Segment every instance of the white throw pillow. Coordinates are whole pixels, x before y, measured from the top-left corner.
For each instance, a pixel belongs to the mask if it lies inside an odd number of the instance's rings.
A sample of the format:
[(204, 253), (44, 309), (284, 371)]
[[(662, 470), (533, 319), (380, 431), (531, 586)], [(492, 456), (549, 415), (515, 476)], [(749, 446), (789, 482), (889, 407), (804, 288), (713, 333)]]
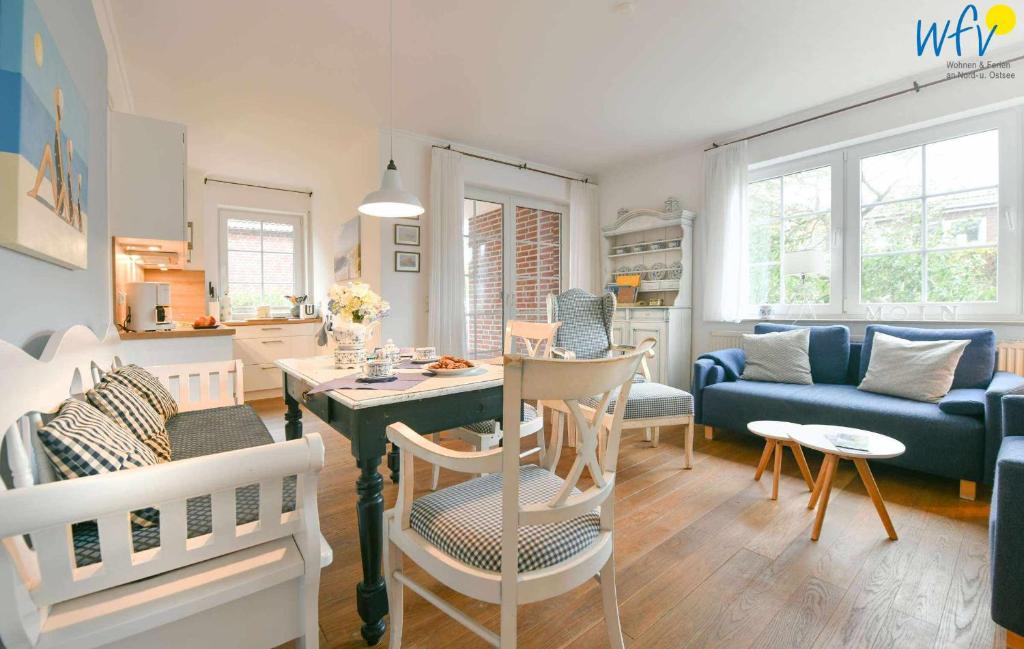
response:
[(868, 369), (858, 389), (866, 391), (900, 397), (916, 401), (937, 403), (950, 391), (957, 365), (970, 340), (912, 341), (881, 333), (875, 333)]
[(743, 334), (743, 348), (746, 358), (742, 379), (753, 381), (799, 384), (813, 384), (809, 356), (810, 329), (804, 328), (787, 331), (762, 334)]

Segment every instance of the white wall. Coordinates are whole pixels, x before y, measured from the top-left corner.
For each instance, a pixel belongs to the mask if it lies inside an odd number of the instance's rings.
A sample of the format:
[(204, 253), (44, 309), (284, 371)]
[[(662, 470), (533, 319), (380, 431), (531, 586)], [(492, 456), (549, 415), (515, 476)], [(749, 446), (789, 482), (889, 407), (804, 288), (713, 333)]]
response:
[[(954, 81), (913, 93), (753, 140), (750, 145), (751, 162), (761, 162), (845, 145), (858, 141), (1006, 106), (1020, 101), (1024, 94), (1024, 76), (1018, 72), (1015, 80)], [(602, 172), (600, 187), (602, 223), (612, 222), (619, 207), (658, 207), (669, 194), (679, 198), (683, 207), (697, 212), (694, 261), (694, 354), (711, 349), (710, 333), (723, 330), (752, 330), (754, 322), (736, 323), (707, 322), (702, 318), (704, 256), (716, 253), (704, 250), (705, 216), (703, 211), (703, 149), (702, 145), (654, 158), (630, 162)], [(896, 83), (764, 124), (756, 125), (737, 133), (724, 134), (716, 141), (727, 141), (735, 137), (754, 133), (911, 85), (911, 79)], [(992, 326), (1003, 339), (1024, 339), (1024, 326), (997, 324)], [(862, 334), (866, 323), (848, 323), (855, 336)], [(921, 78), (932, 78), (943, 73), (938, 73)]]
[[(431, 344), (427, 339), (427, 309), (429, 292), (430, 200), (430, 173), (432, 144), (447, 145), (449, 141), (396, 130), (394, 136), (394, 157), (406, 189), (416, 194), (427, 211), (419, 220), (364, 218), (364, 230), (367, 221), (379, 221), (380, 285), (383, 297), (392, 304), (391, 316), (383, 321), (383, 339), (390, 338), (402, 346)], [(465, 181), (467, 186), (535, 197), (569, 206), (569, 181), (538, 173), (468, 157), (465, 161)], [(421, 225), (421, 246), (394, 246), (393, 230), (395, 222)], [(421, 252), (421, 273), (394, 272), (394, 254), (396, 249)], [(379, 160), (377, 167), (381, 173), (388, 160), (389, 150), (388, 130), (381, 130), (379, 140)], [(503, 155), (452, 142), (455, 149), (519, 163), (524, 162)], [(571, 176), (582, 177), (579, 173), (556, 169), (530, 162), (529, 166)]]

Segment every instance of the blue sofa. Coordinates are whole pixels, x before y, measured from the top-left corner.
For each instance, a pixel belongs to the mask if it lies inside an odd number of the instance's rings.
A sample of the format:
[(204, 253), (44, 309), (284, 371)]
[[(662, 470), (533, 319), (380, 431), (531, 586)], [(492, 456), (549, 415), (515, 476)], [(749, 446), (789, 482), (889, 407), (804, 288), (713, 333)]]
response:
[[(1024, 377), (996, 371), (996, 345), (994, 331), (983, 329), (923, 329), (869, 324), (863, 343), (851, 343), (848, 327), (836, 325), (811, 327), (809, 354), (814, 385), (800, 385), (745, 381), (740, 378), (746, 361), (742, 349), (729, 349), (701, 355), (695, 363), (693, 383), (696, 421), (709, 427), (745, 432), (750, 421), (769, 419), (808, 424), (846, 425), (885, 434), (904, 442), (907, 453), (888, 462), (919, 471), (969, 482), (992, 482), (997, 453), (1003, 438), (1001, 407), (1002, 396), (1024, 386)], [(911, 340), (970, 339), (957, 368), (951, 392), (937, 405), (857, 390), (869, 364), (874, 335), (879, 332)], [(766, 333), (791, 329), (788, 325), (759, 323), (754, 333)]]
[(1003, 398), (1003, 428), (1006, 435), (998, 455), (990, 512), (990, 562), (992, 593), (991, 611), (993, 620), (1011, 632), (1024, 636), (1024, 573), (1024, 395), (1012, 395)]

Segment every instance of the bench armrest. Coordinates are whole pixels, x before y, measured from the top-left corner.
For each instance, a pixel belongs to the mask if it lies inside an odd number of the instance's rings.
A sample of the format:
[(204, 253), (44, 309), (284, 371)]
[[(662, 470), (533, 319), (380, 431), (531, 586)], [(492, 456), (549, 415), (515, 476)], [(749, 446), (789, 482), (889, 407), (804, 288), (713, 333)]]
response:
[(1006, 433), (1003, 429), (1003, 400), (1006, 395), (1024, 391), (1024, 377), (1007, 372), (996, 372), (986, 391), (985, 420), (986, 430), (984, 480), (988, 485), (992, 483), (997, 455)]

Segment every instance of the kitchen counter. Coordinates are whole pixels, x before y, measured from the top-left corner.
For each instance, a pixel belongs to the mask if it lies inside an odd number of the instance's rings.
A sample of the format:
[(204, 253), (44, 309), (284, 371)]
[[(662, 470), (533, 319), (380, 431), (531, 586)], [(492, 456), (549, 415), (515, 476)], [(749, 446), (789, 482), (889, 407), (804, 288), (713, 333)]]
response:
[(322, 318), (316, 317), (314, 318), (274, 318), (225, 321), (223, 324), (231, 327), (268, 325), (297, 324), (320, 323)]
[(195, 329), (191, 327), (177, 327), (171, 330), (138, 332), (122, 331), (119, 334), (121, 340), (158, 340), (178, 338), (189, 338), (223, 336), (231, 336), (235, 334), (235, 329), (230, 327), (218, 326), (217, 328), (211, 329)]

